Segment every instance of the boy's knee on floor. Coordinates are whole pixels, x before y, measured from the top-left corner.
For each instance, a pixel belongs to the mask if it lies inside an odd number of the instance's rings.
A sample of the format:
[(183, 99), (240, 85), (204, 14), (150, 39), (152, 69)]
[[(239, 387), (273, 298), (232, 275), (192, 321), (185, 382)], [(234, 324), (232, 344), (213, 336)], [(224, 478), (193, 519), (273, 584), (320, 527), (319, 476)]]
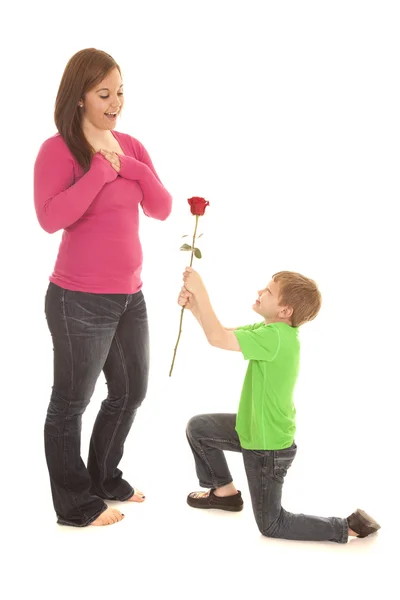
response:
[(279, 537), (279, 518), (270, 518), (272, 519), (265, 518), (265, 514), (263, 519), (257, 519), (257, 525), (260, 532), (264, 537), (273, 538)]
[(260, 532), (264, 537), (271, 538), (276, 538), (280, 536), (278, 535), (277, 534), (277, 529), (276, 522), (266, 527), (258, 527)]
[(259, 528), (261, 534), (265, 537), (269, 538), (273, 538), (277, 537), (275, 533), (275, 531), (270, 528), (266, 529)]

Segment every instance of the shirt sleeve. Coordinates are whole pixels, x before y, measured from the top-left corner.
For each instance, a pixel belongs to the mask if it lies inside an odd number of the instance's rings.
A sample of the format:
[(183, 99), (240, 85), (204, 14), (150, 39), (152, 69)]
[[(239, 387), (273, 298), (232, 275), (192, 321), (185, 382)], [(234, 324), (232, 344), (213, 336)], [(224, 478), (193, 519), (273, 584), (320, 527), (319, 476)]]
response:
[(133, 138), (129, 138), (133, 147), (137, 158), (132, 156), (123, 155), (119, 155), (121, 165), (119, 174), (122, 177), (133, 180), (138, 181), (143, 193), (142, 208), (145, 214), (150, 217), (160, 220), (164, 220), (170, 215), (172, 208), (172, 197), (160, 180), (147, 151), (139, 141)]
[(280, 337), (278, 329), (272, 325), (266, 325), (260, 324), (260, 326), (253, 329), (240, 328), (234, 332), (238, 341), (243, 355), (246, 360), (255, 360), (272, 362), (276, 357), (280, 347)]
[(59, 230), (67, 228), (81, 218), (97, 195), (105, 184), (115, 179), (118, 175), (107, 160), (99, 154), (94, 155), (89, 171), (85, 174), (75, 183), (74, 161), (67, 148), (59, 138), (50, 138), (40, 148), (34, 167), (34, 200), (37, 217), (42, 228), (49, 233), (53, 233)]

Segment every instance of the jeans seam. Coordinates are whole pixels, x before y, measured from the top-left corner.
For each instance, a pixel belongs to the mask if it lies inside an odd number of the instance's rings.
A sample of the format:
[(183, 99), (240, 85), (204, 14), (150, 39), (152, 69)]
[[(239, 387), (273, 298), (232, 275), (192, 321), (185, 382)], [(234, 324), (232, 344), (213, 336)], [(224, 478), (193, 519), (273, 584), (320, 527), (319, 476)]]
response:
[(71, 367), (70, 390), (70, 401), (72, 397), (74, 392), (74, 384), (73, 386), (74, 378), (74, 370), (73, 355), (71, 339), (66, 314), (65, 304), (65, 300), (66, 290), (63, 290), (61, 301), (62, 303), (62, 314), (68, 341), (69, 351), (70, 349)]
[[(120, 354), (125, 378), (125, 400), (123, 405), (112, 436), (104, 458), (103, 465), (103, 481), (105, 481), (107, 476), (107, 468), (106, 463), (111, 450), (112, 445), (114, 441), (119, 427), (122, 421), (123, 412), (128, 402), (129, 396), (129, 380), (127, 374), (127, 370), (126, 363), (121, 343), (116, 332), (114, 339)], [(107, 497), (111, 497), (109, 493), (104, 489), (103, 483), (101, 483), (101, 488), (103, 492)]]
[(260, 505), (261, 519), (261, 530), (263, 534), (264, 532), (264, 509), (263, 511), (264, 503), (264, 480), (265, 482), (264, 473), (265, 461), (266, 457), (264, 457), (261, 472), (261, 496), (260, 500), (261, 506)]
[(202, 447), (201, 440), (204, 438), (200, 438), (198, 439), (199, 443), (199, 446), (201, 454), (205, 463), (209, 469), (210, 473), (211, 473), (212, 487), (216, 487), (217, 485), (215, 474), (210, 464)]
[[(71, 372), (70, 387), (69, 400), (67, 410), (67, 414), (71, 403), (74, 391), (74, 367), (72, 346), (70, 333), (67, 320), (65, 306), (65, 300), (66, 290), (63, 290), (61, 299), (62, 309), (62, 315), (67, 336), (71, 362)], [(87, 520), (88, 518), (86, 514), (82, 512), (81, 508), (77, 504), (75, 495), (69, 488), (66, 477), (67, 473), (68, 441), (68, 436), (64, 430), (63, 435), (64, 449), (64, 468), (63, 479), (66, 490), (71, 494), (75, 507), (82, 517)], [(66, 418), (64, 420), (64, 429), (65, 429)]]
[(235, 442), (230, 441), (232, 440), (219, 439), (208, 437), (201, 437), (203, 438), (198, 438), (199, 446), (203, 459), (209, 470), (211, 474), (212, 482), (212, 487), (218, 487), (218, 483), (214, 472), (210, 464), (202, 447), (202, 441), (209, 441), (222, 442), (231, 444), (235, 445)]

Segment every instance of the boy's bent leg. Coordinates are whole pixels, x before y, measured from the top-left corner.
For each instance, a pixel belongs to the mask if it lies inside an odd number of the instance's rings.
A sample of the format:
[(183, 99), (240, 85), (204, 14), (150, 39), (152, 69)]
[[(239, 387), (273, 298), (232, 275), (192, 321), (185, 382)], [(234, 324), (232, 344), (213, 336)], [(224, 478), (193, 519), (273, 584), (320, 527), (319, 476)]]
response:
[(290, 513), (284, 510), (281, 505), (282, 490), (284, 478), (296, 455), (296, 447), (294, 443), (289, 449), (274, 451), (266, 451), (242, 450), (255, 518), (259, 529), (262, 534), (268, 537), (296, 540), (325, 541), (332, 541), (340, 543), (346, 543), (348, 539), (348, 524), (346, 519), (333, 517), (327, 518)]
[(236, 414), (203, 414), (191, 418), (187, 426), (186, 435), (194, 457), (196, 468), (196, 472), (199, 479), (200, 487), (217, 488), (227, 485), (233, 481), (223, 451), (225, 450), (241, 452), (241, 448), (239, 439), (235, 429), (236, 423)]

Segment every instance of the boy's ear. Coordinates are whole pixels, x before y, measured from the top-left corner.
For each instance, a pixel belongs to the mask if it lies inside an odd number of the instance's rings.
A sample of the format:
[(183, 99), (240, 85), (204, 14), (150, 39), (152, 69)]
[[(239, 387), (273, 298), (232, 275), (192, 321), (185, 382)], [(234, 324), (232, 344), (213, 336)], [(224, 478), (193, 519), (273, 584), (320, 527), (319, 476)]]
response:
[(285, 306), (281, 311), (282, 316), (285, 318), (290, 318), (293, 314), (293, 308), (289, 306)]

